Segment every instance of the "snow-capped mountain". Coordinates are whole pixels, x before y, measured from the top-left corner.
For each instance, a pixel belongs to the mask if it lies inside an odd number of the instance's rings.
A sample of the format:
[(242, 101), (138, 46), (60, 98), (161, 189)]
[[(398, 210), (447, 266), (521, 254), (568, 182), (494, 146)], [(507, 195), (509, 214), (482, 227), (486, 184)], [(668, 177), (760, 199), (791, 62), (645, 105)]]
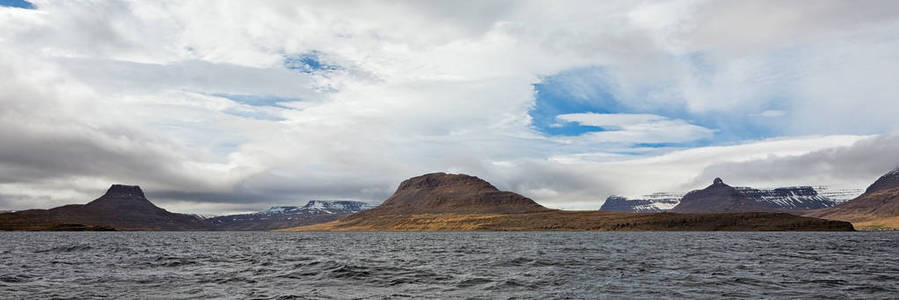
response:
[(358, 201), (337, 201), (313, 200), (302, 206), (275, 206), (263, 211), (253, 213), (222, 216), (207, 219), (219, 230), (270, 230), (308, 225), (333, 221), (341, 217), (374, 207), (367, 203)]
[(785, 209), (790, 210), (797, 209), (801, 210), (810, 209), (816, 209), (830, 207), (836, 204), (832, 199), (822, 196), (812, 186), (798, 186), (796, 187), (784, 187), (772, 189), (758, 189), (747, 187), (734, 187), (738, 192), (749, 198), (761, 203), (770, 203), (766, 206), (778, 209)]
[[(711, 205), (719, 205), (724, 198), (737, 198), (745, 200), (746, 204), (739, 207), (720, 207), (716, 210), (728, 211), (732, 209), (741, 210), (745, 208), (749, 210), (780, 211), (805, 210), (831, 207), (855, 197), (862, 193), (861, 189), (801, 186), (791, 187), (782, 187), (770, 189), (759, 189), (748, 187), (731, 187), (724, 185), (723, 188), (729, 188), (731, 192), (710, 197), (708, 204), (699, 205), (707, 208)], [(630, 212), (662, 212), (671, 210), (682, 201), (684, 194), (660, 192), (631, 198), (620, 196), (610, 196), (602, 206), (600, 210)]]
[(303, 206), (276, 206), (272, 207), (267, 210), (258, 212), (253, 214), (262, 215), (292, 214), (303, 213), (312, 213), (337, 214), (347, 212), (356, 212), (371, 208), (372, 206), (368, 203), (356, 201), (336, 201), (312, 200)]
[(679, 202), (682, 194), (660, 192), (638, 197), (640, 198), (631, 199), (621, 196), (609, 196), (599, 210), (611, 211), (632, 212), (661, 212), (669, 210), (676, 206)]
[(758, 189), (746, 187), (735, 187), (725, 184), (722, 179), (716, 178), (711, 185), (703, 189), (691, 191), (682, 197), (680, 202), (671, 212), (689, 213), (751, 212), (778, 211), (790, 212), (831, 207), (836, 204), (832, 199), (819, 195), (814, 188), (809, 186), (789, 187), (770, 189)]

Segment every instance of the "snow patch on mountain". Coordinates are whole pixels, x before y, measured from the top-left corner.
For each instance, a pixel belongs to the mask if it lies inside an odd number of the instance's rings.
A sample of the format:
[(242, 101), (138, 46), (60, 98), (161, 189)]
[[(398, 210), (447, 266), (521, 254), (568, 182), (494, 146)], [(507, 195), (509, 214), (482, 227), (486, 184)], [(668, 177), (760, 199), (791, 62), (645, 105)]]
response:
[(658, 192), (656, 193), (640, 196), (632, 199), (622, 196), (610, 196), (599, 210), (630, 212), (661, 212), (669, 210), (675, 207), (679, 202), (683, 194)]
[(357, 201), (342, 201), (320, 200), (310, 200), (303, 206), (273, 206), (267, 210), (258, 212), (253, 214), (260, 215), (298, 214), (309, 213), (324, 213), (331, 214), (338, 213), (357, 212), (374, 207), (368, 203)]

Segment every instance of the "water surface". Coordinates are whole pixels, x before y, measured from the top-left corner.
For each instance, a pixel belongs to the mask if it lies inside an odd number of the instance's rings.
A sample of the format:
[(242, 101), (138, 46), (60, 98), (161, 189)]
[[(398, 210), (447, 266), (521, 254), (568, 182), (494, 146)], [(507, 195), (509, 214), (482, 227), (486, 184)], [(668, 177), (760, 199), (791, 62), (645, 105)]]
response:
[(338, 299), (501, 298), (719, 298), (723, 297), (774, 298), (892, 298), (899, 294), (896, 283), (899, 279), (899, 233), (855, 233), (635, 232), (339, 233), (201, 232), (0, 232), (0, 298), (66, 298), (81, 299), (97, 297), (138, 298)]

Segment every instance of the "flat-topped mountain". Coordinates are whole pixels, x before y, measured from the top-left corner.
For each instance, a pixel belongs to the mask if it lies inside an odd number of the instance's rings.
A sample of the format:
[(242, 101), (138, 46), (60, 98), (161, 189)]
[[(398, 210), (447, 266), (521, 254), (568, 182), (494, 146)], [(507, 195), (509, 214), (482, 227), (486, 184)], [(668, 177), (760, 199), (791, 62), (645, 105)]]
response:
[(536, 231), (561, 230), (573, 231), (590, 230), (598, 231), (621, 230), (795, 230), (854, 230), (849, 223), (802, 217), (781, 213), (766, 213), (679, 214), (663, 213), (634, 213), (599, 211), (564, 211), (548, 209), (525, 197), (514, 193), (500, 191), (490, 184), (476, 177), (460, 174), (433, 173), (405, 180), (393, 195), (376, 208), (351, 215), (336, 221), (287, 229), (282, 231), (465, 231), (480, 230), (493, 231), (526, 230)]
[(865, 193), (854, 199), (833, 207), (825, 209), (813, 211), (805, 215), (816, 217), (836, 220), (849, 221), (864, 227), (883, 227), (899, 229), (899, 169), (890, 172), (880, 177), (871, 185), (867, 188)]
[(536, 212), (549, 210), (530, 199), (512, 192), (501, 191), (489, 183), (477, 177), (461, 174), (433, 173), (408, 179), (402, 182), (394, 194), (378, 206), (359, 215), (359, 216), (440, 213), (454, 213), (458, 214), (475, 213), (501, 213), (506, 214)]
[(110, 187), (103, 196), (84, 205), (67, 205), (46, 210), (36, 209), (0, 214), (0, 230), (36, 230), (70, 228), (113, 228), (117, 230), (205, 230), (209, 227), (204, 221), (196, 216), (169, 212), (156, 206), (146, 198), (139, 186), (116, 185)]
[(608, 211), (629, 212), (652, 213), (657, 213), (667, 211), (679, 204), (682, 195), (666, 193), (654, 193), (649, 195), (645, 195), (637, 199), (631, 199), (621, 196), (609, 196), (599, 210)]
[(368, 203), (357, 201), (335, 201), (313, 200), (302, 206), (276, 206), (266, 210), (254, 213), (220, 216), (207, 219), (215, 230), (272, 230), (321, 223), (333, 221), (350, 214), (362, 211), (372, 207)]
[(725, 184), (721, 178), (716, 178), (711, 185), (701, 190), (692, 191), (683, 196), (678, 205), (673, 208), (670, 212), (687, 213), (711, 213), (734, 212), (792, 212), (830, 207), (836, 205), (834, 201), (826, 197), (819, 195), (815, 189), (810, 186), (778, 188), (771, 190), (756, 189), (747, 187), (735, 187)]

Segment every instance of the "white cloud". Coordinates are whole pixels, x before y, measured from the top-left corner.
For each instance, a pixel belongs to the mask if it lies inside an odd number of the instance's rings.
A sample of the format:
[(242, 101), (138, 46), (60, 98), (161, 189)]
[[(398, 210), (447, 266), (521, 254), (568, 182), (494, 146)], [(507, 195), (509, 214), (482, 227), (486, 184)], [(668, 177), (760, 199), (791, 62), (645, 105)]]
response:
[(585, 126), (602, 127), (605, 131), (593, 132), (586, 134), (597, 142), (638, 144), (638, 143), (682, 143), (711, 138), (715, 130), (691, 124), (683, 120), (673, 119), (651, 114), (609, 114), (587, 113), (579, 113), (575, 114), (565, 114), (557, 116), (560, 121), (575, 122)]
[[(662, 2), (501, 2), (294, 2), (153, 1), (149, 2), (35, 1), (39, 10), (0, 8), (0, 103), (3, 143), (0, 147), (0, 208), (46, 207), (69, 202), (85, 202), (111, 182), (141, 184), (171, 209), (198, 212), (243, 211), (268, 205), (326, 198), (383, 200), (402, 179), (430, 171), (470, 172), (556, 207), (596, 208), (602, 195), (672, 189), (693, 184), (692, 179), (715, 164), (779, 157), (850, 144), (860, 137), (831, 134), (885, 134), (896, 130), (899, 92), (891, 80), (897, 77), (897, 12), (895, 1), (837, 2), (743, 2), (684, 1)], [(535, 106), (533, 83), (561, 71), (592, 66), (603, 66), (618, 98), (628, 107), (653, 114), (566, 114), (558, 119), (612, 129), (574, 137), (544, 137), (531, 127), (528, 111)], [(712, 138), (722, 130), (687, 117), (718, 118), (725, 125), (740, 126), (734, 118), (753, 115), (775, 117), (779, 139), (700, 149), (634, 148), (639, 143), (682, 143)], [(283, 57), (312, 51), (341, 69), (325, 74), (302, 74), (283, 68)], [(270, 96), (301, 99), (284, 107), (245, 105), (214, 94)], [(674, 116), (655, 107), (676, 108)], [(790, 138), (799, 135), (829, 135), (815, 138)], [(846, 116), (855, 111), (865, 117)]]
[(786, 115), (787, 113), (786, 111), (778, 110), (766, 110), (756, 114), (752, 114), (752, 116), (759, 117), (770, 118), (781, 117)]

